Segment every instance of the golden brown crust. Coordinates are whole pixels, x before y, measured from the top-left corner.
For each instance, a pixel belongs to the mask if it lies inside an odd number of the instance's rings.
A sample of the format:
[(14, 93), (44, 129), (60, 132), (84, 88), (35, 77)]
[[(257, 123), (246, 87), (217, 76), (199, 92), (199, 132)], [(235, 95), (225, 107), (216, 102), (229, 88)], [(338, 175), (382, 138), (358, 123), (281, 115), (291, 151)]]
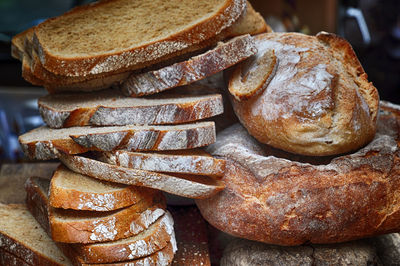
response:
[[(400, 117), (384, 107), (386, 113), (380, 115), (376, 138), (364, 148), (352, 154), (337, 157), (325, 158), (323, 162), (313, 157), (307, 158), (299, 156), (295, 161), (293, 156), (281, 152), (257, 143), (238, 125), (222, 133), (215, 144), (209, 147), (211, 154), (230, 159), (224, 179), (226, 186), (225, 190), (210, 199), (196, 201), (204, 218), (217, 228), (233, 235), (252, 240), (281, 245), (297, 245), (308, 242), (315, 243), (335, 243), (398, 231), (400, 222), (400, 217), (398, 193), (400, 185)], [(306, 160), (307, 163), (298, 161), (298, 159)]]
[(366, 76), (351, 47), (346, 41), (332, 34), (320, 33), (317, 37), (304, 35), (296, 33), (269, 33), (256, 36), (259, 50), (274, 50), (279, 63), (276, 73), (263, 93), (244, 102), (240, 102), (232, 98), (234, 109), (240, 120), (250, 133), (261, 142), (294, 153), (315, 156), (321, 156), (339, 154), (349, 152), (361, 147), (370, 141), (375, 133), (379, 98), (376, 88), (366, 80)]

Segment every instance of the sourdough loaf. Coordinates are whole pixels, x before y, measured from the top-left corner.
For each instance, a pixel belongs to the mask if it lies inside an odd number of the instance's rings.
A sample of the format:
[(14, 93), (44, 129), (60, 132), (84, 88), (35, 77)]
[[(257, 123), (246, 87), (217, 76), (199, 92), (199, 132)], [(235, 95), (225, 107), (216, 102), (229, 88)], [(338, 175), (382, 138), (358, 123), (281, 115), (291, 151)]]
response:
[(67, 210), (51, 208), (48, 202), (48, 193), (49, 181), (44, 179), (36, 178), (29, 178), (26, 183), (27, 197), (27, 205), (29, 209), (41, 225), (48, 233), (54, 241), (68, 243), (92, 243), (116, 240), (138, 234), (145, 230), (161, 216), (165, 213), (165, 200), (160, 193), (152, 197), (151, 195), (134, 205), (119, 210), (108, 212), (96, 212)]
[[(203, 119), (218, 115), (223, 113), (223, 105), (221, 95), (215, 94), (192, 95), (188, 93), (184, 94), (176, 94), (160, 95), (156, 98), (131, 98), (125, 97), (117, 90), (110, 89), (95, 93), (70, 93), (46, 95), (38, 100), (39, 111), (44, 121), (49, 127), (54, 128), (91, 125), (94, 126), (119, 126), (132, 124), (139, 125), (179, 124)], [(195, 89), (200, 91), (208, 89), (203, 86), (190, 86), (189, 91)]]
[[(280, 149), (299, 154), (315, 156), (331, 155), (349, 152), (357, 149), (371, 141), (375, 133), (379, 100), (376, 88), (367, 80), (367, 76), (348, 42), (333, 34), (321, 32), (315, 36), (309, 36), (297, 33), (272, 33), (259, 35), (255, 38), (259, 56), (273, 49), (278, 61), (278, 68), (264, 91), (259, 95), (242, 102), (232, 99), (235, 112), (246, 129), (259, 141)], [(258, 60), (252, 60), (244, 71), (235, 71), (236, 75), (256, 72), (264, 66), (257, 64)], [(231, 83), (238, 78), (235, 74), (231, 78)]]
[(72, 171), (98, 179), (106, 181), (131, 185), (143, 186), (167, 192), (176, 195), (189, 198), (205, 198), (213, 195), (224, 189), (224, 184), (220, 181), (207, 176), (192, 175), (184, 174), (166, 174), (136, 169), (131, 169), (102, 162), (89, 158), (81, 156), (73, 156), (61, 153), (59, 159)]
[[(188, 2), (176, 1), (148, 1), (132, 2), (125, 0), (117, 1), (104, 1), (76, 8), (58, 17), (49, 19), (35, 27), (34, 46), (38, 52), (42, 65), (51, 72), (68, 76), (80, 76), (142, 68), (144, 63), (153, 62), (170, 57), (184, 49), (213, 37), (234, 23), (246, 7), (246, 2), (242, 0), (224, 0)], [(112, 35), (107, 29), (112, 29)]]
[(211, 156), (203, 150), (199, 149), (188, 150), (165, 152), (135, 152), (119, 151), (104, 153), (100, 156), (100, 159), (105, 162), (127, 168), (138, 169), (156, 172), (173, 173), (177, 173), (212, 176), (222, 176), (225, 169), (225, 161)]
[(400, 108), (396, 106), (397, 110), (388, 108), (385, 103), (381, 103), (381, 111), (375, 138), (365, 147), (351, 154), (320, 159), (314, 157), (294, 156), (261, 144), (251, 137), (241, 125), (235, 125), (225, 130), (218, 137), (217, 142), (207, 149), (213, 156), (220, 156), (229, 160), (223, 180), (227, 186), (222, 192), (208, 199), (196, 201), (203, 217), (220, 230), (242, 238), (281, 245), (299, 245), (306, 242), (317, 243), (336, 243), (399, 230), (400, 218), (398, 195), (400, 184), (399, 143)]
[(62, 253), (44, 231), (29, 212), (25, 205), (21, 204), (0, 204), (0, 248), (14, 255), (30, 265), (72, 265), (69, 261)]
[(77, 154), (86, 152), (90, 150), (105, 151), (109, 151), (121, 149), (130, 150), (174, 150), (195, 148), (207, 145), (215, 141), (215, 126), (214, 122), (198, 122), (198, 123), (162, 126), (139, 126), (133, 125), (105, 127), (74, 127), (63, 129), (53, 129), (43, 126), (32, 130), (20, 136), (19, 141), (25, 154), (33, 159), (45, 160), (59, 157), (59, 151), (69, 154)]
[(176, 63), (172, 65), (156, 70), (138, 74), (133, 74), (121, 84), (121, 88), (125, 94), (134, 97), (153, 94), (175, 87), (186, 85), (205, 78), (230, 67), (235, 64), (244, 60), (257, 52), (251, 35), (244, 35), (232, 39), (224, 43), (220, 43), (213, 49), (208, 51), (203, 54), (193, 57), (186, 61)]
[(144, 198), (155, 193), (153, 190), (142, 187), (130, 186), (121, 184), (102, 181), (70, 171), (69, 169), (62, 165), (60, 165), (54, 173), (51, 179), (49, 191), (49, 206), (56, 208), (96, 211), (111, 211), (139, 203)]

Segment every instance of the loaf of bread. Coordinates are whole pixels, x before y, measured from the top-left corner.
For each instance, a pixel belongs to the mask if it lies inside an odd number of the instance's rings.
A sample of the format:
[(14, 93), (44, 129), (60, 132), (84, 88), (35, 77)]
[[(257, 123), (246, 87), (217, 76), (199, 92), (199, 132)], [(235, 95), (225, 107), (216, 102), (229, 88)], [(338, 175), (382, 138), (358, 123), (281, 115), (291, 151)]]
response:
[(237, 67), (241, 71), (234, 71), (230, 79), (231, 92), (236, 90), (233, 86), (239, 82), (245, 82), (249, 75), (258, 80), (247, 83), (256, 91), (261, 81), (265, 79), (265, 75), (255, 75), (270, 65), (272, 60), (261, 60), (263, 55), (273, 50), (277, 60), (277, 70), (263, 91), (245, 102), (232, 98), (234, 109), (241, 122), (253, 137), (261, 142), (286, 151), (303, 155), (322, 156), (340, 154), (356, 150), (371, 141), (375, 133), (379, 101), (377, 89), (367, 80), (367, 76), (348, 42), (333, 34), (321, 32), (315, 36), (309, 36), (297, 33), (269, 33), (256, 36), (257, 55)]
[(220, 156), (228, 160), (225, 175), (223, 179), (226, 185), (225, 189), (211, 198), (202, 200), (195, 200), (204, 218), (218, 229), (233, 235), (252, 240), (281, 245), (299, 245), (307, 242), (316, 243), (337, 243), (400, 230), (400, 216), (398, 196), (400, 185), (400, 146), (400, 107), (381, 103), (381, 111), (375, 138), (366, 146), (351, 154), (326, 158), (300, 156), (296, 156), (261, 144), (251, 137), (241, 125), (234, 125), (218, 135), (217, 142), (207, 149), (213, 156)]

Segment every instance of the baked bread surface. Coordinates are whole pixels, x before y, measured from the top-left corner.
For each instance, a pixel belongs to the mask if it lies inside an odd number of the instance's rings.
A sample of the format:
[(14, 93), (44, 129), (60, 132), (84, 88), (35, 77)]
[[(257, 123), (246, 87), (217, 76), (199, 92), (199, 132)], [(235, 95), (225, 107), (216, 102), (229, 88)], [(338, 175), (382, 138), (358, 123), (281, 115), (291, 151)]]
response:
[[(275, 74), (263, 92), (247, 101), (240, 102), (232, 97), (234, 109), (240, 120), (252, 136), (261, 142), (289, 152), (306, 155), (321, 156), (339, 154), (356, 150), (371, 141), (375, 133), (379, 99), (378, 93), (375, 87), (367, 81), (367, 76), (348, 42), (335, 35), (322, 32), (315, 36), (311, 36), (295, 33), (271, 33), (255, 36), (259, 56), (273, 49), (277, 58), (278, 66)], [(259, 66), (250, 64), (247, 68), (250, 72)], [(257, 64), (257, 59), (252, 61)]]
[(204, 218), (218, 229), (239, 237), (279, 245), (299, 245), (305, 243), (336, 243), (398, 231), (400, 226), (399, 196), (400, 180), (400, 155), (399, 142), (400, 109), (397, 105), (398, 110), (391, 112), (385, 111), (380, 114), (377, 133), (373, 141), (363, 148), (354, 153), (344, 156), (328, 157), (312, 157), (296, 156), (264, 146), (251, 137), (241, 125), (237, 124), (225, 130), (218, 136), (217, 141), (206, 150), (213, 155), (228, 159), (224, 179), (227, 188), (209, 199), (195, 200)]

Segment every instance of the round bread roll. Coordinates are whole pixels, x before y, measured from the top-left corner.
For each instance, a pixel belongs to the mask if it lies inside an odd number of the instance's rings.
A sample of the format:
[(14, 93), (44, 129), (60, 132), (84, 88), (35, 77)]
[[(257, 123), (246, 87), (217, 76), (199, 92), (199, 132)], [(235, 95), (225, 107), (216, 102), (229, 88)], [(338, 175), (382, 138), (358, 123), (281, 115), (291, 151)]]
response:
[[(255, 37), (258, 50), (257, 55), (237, 66), (230, 77), (229, 88), (231, 92), (239, 89), (233, 88), (240, 78), (244, 79), (250, 76), (258, 77), (260, 75), (249, 75), (267, 67), (260, 65), (268, 61), (256, 59), (273, 50), (277, 59), (277, 68), (267, 80), (268, 84), (248, 100), (240, 100), (232, 97), (234, 109), (241, 122), (246, 128), (258, 141), (289, 152), (305, 155), (319, 156), (334, 155), (349, 152), (357, 149), (371, 141), (375, 133), (379, 99), (376, 88), (367, 80), (367, 76), (348, 42), (333, 34), (321, 32), (315, 36), (309, 36), (297, 33), (274, 33), (262, 34)], [(249, 85), (259, 83), (246, 80)]]
[(380, 115), (376, 136), (368, 145), (354, 153), (342, 156), (330, 157), (304, 157), (283, 152), (261, 144), (251, 137), (241, 125), (237, 124), (226, 129), (219, 134), (216, 142), (207, 148), (208, 152), (215, 156), (228, 159), (225, 175), (222, 180), (227, 184), (225, 189), (211, 198), (195, 201), (205, 219), (216, 228), (234, 236), (279, 245), (299, 245), (305, 243), (337, 243), (392, 232), (399, 232), (400, 226), (400, 107), (396, 110), (383, 105), (383, 111)]

